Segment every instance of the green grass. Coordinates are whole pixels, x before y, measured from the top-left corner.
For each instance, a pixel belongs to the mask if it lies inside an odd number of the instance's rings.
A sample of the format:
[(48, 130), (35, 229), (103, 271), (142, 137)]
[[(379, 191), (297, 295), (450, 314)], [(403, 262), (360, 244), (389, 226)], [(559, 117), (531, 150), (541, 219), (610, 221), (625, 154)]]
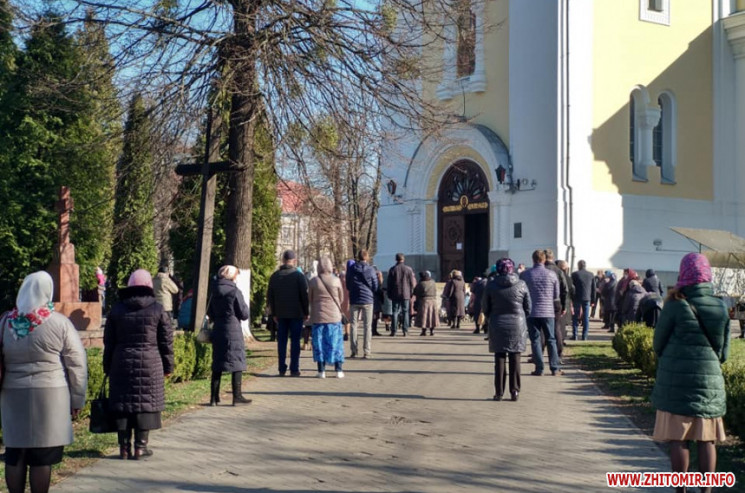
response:
[[(589, 372), (592, 379), (638, 427), (651, 436), (654, 427), (655, 411), (649, 400), (654, 383), (653, 379), (647, 378), (638, 370), (621, 360), (611, 346), (610, 341), (571, 345), (568, 352), (571, 360), (581, 368)], [(736, 487), (726, 490), (733, 492), (745, 492), (745, 444), (730, 435), (726, 442), (717, 447), (718, 456), (717, 471), (734, 472), (737, 479)], [(745, 358), (745, 340), (733, 340), (730, 359)], [(692, 449), (691, 470), (696, 470), (695, 445)], [(665, 445), (660, 446), (667, 452)]]
[[(74, 423), (74, 442), (66, 447), (63, 462), (53, 467), (53, 482), (57, 482), (64, 478), (72, 475), (79, 469), (98, 459), (118, 453), (116, 434), (93, 434), (88, 431), (88, 420), (84, 419)], [(164, 422), (164, 427), (168, 427), (168, 421), (186, 412), (200, 408), (209, 400), (210, 382), (207, 378), (166, 385), (166, 408), (162, 415)], [(275, 361), (275, 349), (269, 348), (265, 350), (247, 351), (247, 373), (262, 371)], [(6, 492), (4, 480), (4, 464), (0, 462), (0, 488), (0, 492)], [(230, 389), (230, 374), (223, 374), (221, 389)], [(264, 331), (257, 334), (257, 340), (269, 340), (268, 332)]]

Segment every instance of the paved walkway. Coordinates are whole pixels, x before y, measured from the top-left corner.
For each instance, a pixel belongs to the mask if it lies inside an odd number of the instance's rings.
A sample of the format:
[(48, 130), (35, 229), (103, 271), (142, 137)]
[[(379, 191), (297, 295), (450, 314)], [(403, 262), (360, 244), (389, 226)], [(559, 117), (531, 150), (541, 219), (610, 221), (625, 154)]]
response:
[[(523, 362), (523, 389), (518, 402), (493, 402), (493, 363), (483, 337), (462, 331), (441, 330), (434, 336), (382, 337), (373, 339), (374, 360), (347, 360), (344, 379), (317, 380), (309, 351), (302, 354), (303, 378), (278, 378), (273, 368), (245, 385), (254, 402), (251, 406), (205, 408), (184, 416), (152, 435), (153, 457), (140, 462), (103, 459), (53, 488), (57, 492), (228, 492), (237, 493), (322, 491), (331, 493), (352, 492), (595, 492), (605, 490), (605, 471), (665, 471), (670, 469), (666, 457), (603, 396), (582, 372), (568, 366), (563, 377), (530, 377), (531, 365)], [(599, 330), (593, 330), (592, 338), (604, 337)]]

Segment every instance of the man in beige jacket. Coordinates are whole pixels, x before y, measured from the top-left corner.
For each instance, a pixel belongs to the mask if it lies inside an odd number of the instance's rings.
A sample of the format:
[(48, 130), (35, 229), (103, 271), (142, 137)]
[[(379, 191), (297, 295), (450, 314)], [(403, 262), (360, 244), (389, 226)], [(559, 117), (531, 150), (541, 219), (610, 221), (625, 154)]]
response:
[(156, 301), (162, 305), (165, 311), (173, 321), (173, 295), (178, 293), (179, 289), (170, 277), (167, 267), (162, 266), (153, 281), (153, 288)]

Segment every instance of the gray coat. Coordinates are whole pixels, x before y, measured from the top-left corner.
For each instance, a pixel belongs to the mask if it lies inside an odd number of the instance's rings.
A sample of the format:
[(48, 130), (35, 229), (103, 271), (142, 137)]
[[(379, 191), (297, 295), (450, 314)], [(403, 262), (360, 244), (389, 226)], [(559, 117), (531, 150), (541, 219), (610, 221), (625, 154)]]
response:
[(61, 313), (52, 313), (50, 318), (25, 337), (15, 340), (6, 324), (2, 325), (2, 350), (5, 372), (0, 393), (0, 412), (2, 416), (3, 441), (6, 447), (21, 448), (55, 447), (72, 443), (73, 437), (70, 408), (81, 409), (85, 401), (87, 382), (86, 354), (76, 330), (70, 321)]
[(241, 292), (233, 281), (226, 279), (218, 279), (213, 286), (213, 291), (209, 309), (210, 318), (214, 323), (212, 334), (213, 356), (212, 370), (216, 372), (237, 372), (246, 370), (246, 359), (245, 344), (240, 321), (249, 319), (249, 308), (245, 301)]
[(458, 317), (465, 317), (465, 283), (462, 277), (456, 275), (452, 280), (444, 294), (448, 300), (449, 315), (451, 318)]
[(511, 274), (504, 276), (497, 276), (488, 282), (482, 301), (482, 310), (488, 322), (489, 330), (489, 352), (508, 352), (519, 353), (524, 351), (526, 346), (527, 326), (526, 320), (531, 311), (531, 300), (528, 288), (525, 282), (520, 280), (516, 274)]

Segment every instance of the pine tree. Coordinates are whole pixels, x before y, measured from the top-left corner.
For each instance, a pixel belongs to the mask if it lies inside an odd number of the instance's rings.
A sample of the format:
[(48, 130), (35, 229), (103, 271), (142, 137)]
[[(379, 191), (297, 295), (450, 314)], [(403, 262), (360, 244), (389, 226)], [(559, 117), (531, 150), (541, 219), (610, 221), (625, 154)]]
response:
[(152, 123), (149, 118), (143, 99), (140, 95), (135, 95), (130, 102), (123, 138), (123, 152), (117, 167), (117, 175), (114, 214), (114, 234), (111, 259), (108, 271), (109, 282), (115, 287), (125, 287), (130, 274), (135, 270), (142, 268), (154, 273), (157, 268), (158, 256), (154, 238), (153, 221), (154, 214), (152, 196), (154, 187), (153, 178), (153, 158), (151, 136)]

